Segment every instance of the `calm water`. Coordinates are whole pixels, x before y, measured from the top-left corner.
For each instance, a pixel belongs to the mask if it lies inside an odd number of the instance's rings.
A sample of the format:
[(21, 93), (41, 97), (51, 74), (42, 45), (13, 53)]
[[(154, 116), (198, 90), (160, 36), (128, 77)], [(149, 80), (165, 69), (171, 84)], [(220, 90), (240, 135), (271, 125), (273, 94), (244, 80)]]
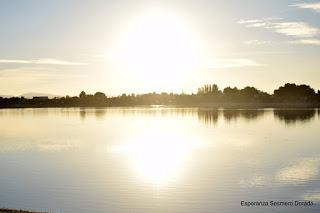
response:
[[(116, 109), (20, 109), (0, 110), (0, 207), (28, 209), (32, 210), (69, 213), (136, 212), (320, 212), (320, 114), (318, 109), (302, 110), (211, 110), (196, 109), (118, 108)], [(272, 201), (311, 200), (316, 204), (312, 207), (299, 208), (295, 207), (240, 207), (240, 201)]]

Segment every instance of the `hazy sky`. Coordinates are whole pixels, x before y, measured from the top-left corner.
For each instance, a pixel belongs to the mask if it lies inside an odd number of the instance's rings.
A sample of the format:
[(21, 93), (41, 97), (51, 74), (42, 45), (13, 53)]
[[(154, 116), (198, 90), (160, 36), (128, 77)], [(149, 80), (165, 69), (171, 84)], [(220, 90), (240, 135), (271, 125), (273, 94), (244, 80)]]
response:
[(206, 83), (216, 83), (222, 88), (229, 85), (240, 87), (251, 85), (270, 92), (277, 87), (287, 82), (304, 83), (309, 84), (316, 89), (320, 89), (320, 1), (258, 0), (181, 1), (95, 0), (0, 0), (0, 95), (17, 95), (27, 92), (44, 92), (63, 95), (67, 94), (76, 95), (82, 90), (90, 92), (101, 91), (109, 95), (115, 95), (123, 93), (135, 93), (159, 91), (174, 92), (190, 92)]

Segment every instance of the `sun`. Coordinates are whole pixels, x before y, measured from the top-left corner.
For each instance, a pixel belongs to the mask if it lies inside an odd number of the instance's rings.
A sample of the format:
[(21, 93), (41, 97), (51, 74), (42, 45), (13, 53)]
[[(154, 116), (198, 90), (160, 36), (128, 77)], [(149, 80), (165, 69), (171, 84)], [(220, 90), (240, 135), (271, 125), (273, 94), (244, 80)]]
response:
[(129, 23), (127, 28), (122, 34), (116, 43), (114, 50), (114, 62), (132, 79), (139, 79), (142, 81), (147, 81), (153, 83), (154, 85), (168, 83), (172, 83), (187, 75), (191, 71), (200, 63), (200, 55), (198, 49), (199, 45), (195, 35), (189, 26), (182, 20), (174, 14), (157, 9), (153, 9), (135, 18)]

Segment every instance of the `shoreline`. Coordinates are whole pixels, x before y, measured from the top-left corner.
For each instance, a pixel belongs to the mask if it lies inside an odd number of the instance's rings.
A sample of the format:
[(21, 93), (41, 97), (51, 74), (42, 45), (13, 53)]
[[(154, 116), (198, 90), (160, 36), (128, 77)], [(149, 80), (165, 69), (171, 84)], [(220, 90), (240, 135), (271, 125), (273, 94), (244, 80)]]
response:
[(19, 210), (12, 209), (0, 208), (0, 213), (47, 213), (45, 212), (37, 212), (33, 211)]
[(10, 109), (45, 108), (191, 108), (214, 109), (264, 109), (268, 108), (291, 109), (314, 108), (320, 108), (320, 103), (204, 103), (202, 104), (178, 104), (172, 105), (168, 104), (158, 105), (153, 104), (147, 105), (142, 105), (144, 104), (138, 105), (84, 105), (62, 106), (56, 106), (44, 105), (40, 106), (24, 105), (0, 106), (0, 109)]

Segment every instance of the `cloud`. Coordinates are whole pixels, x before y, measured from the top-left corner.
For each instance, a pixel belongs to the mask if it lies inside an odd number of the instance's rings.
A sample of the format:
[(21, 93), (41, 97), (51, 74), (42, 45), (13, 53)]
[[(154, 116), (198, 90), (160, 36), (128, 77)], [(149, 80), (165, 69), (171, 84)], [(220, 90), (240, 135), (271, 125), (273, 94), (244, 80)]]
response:
[(302, 44), (313, 45), (320, 46), (320, 39), (302, 39), (298, 40), (291, 41), (288, 43), (298, 44)]
[(271, 42), (272, 41), (257, 40), (250, 40), (243, 42), (248, 45), (261, 45), (270, 44)]
[(0, 63), (13, 64), (31, 64), (48, 65), (63, 65), (72, 66), (87, 65), (86, 63), (74, 62), (57, 59), (49, 58), (44, 58), (42, 59), (29, 60), (11, 59), (0, 59)]
[(262, 21), (261, 19), (246, 20), (244, 20), (242, 19), (237, 22), (240, 24), (249, 24), (258, 23)]
[(256, 19), (246, 20), (242, 19), (237, 22), (240, 24), (252, 24), (265, 22), (270, 21), (282, 20), (282, 18), (276, 17), (267, 17), (269, 18)]
[(49, 59), (40, 59), (36, 60), (36, 64), (40, 64), (55, 65), (87, 65), (86, 63), (76, 62), (64, 61), (66, 60), (53, 59), (47, 58)]
[(6, 80), (15, 79), (19, 79), (29, 81), (29, 80), (48, 79), (48, 80), (57, 78), (61, 79), (62, 78), (68, 79), (67, 78), (73, 79), (74, 78), (78, 78), (87, 77), (84, 75), (80, 75), (82, 74), (71, 72), (73, 73), (67, 72), (61, 72), (61, 70), (57, 68), (53, 67), (32, 66), (28, 67), (25, 67), (0, 69), (0, 79), (8, 79)]
[(301, 37), (305, 38), (306, 37), (312, 37), (316, 36), (320, 34), (320, 30), (317, 28), (311, 26), (307, 23), (303, 22), (284, 22), (280, 23), (273, 23), (267, 28), (272, 29), (276, 32), (287, 35), (288, 36)]
[(298, 8), (303, 9), (309, 9), (317, 11), (315, 12), (320, 12), (320, 2), (315, 2), (313, 3), (302, 3), (290, 5), (289, 6)]
[(209, 64), (209, 68), (233, 68), (246, 67), (250, 67), (265, 66), (255, 61), (250, 59), (240, 58), (227, 58), (229, 59), (221, 58), (216, 58), (218, 59), (213, 59)]
[(245, 20), (241, 20), (237, 23), (244, 24), (246, 27), (251, 28), (262, 28), (270, 30), (274, 32), (289, 36), (301, 38), (309, 38), (314, 37), (320, 35), (320, 29), (316, 28), (305, 22), (290, 22), (280, 21), (283, 19), (266, 18), (264, 19)]

